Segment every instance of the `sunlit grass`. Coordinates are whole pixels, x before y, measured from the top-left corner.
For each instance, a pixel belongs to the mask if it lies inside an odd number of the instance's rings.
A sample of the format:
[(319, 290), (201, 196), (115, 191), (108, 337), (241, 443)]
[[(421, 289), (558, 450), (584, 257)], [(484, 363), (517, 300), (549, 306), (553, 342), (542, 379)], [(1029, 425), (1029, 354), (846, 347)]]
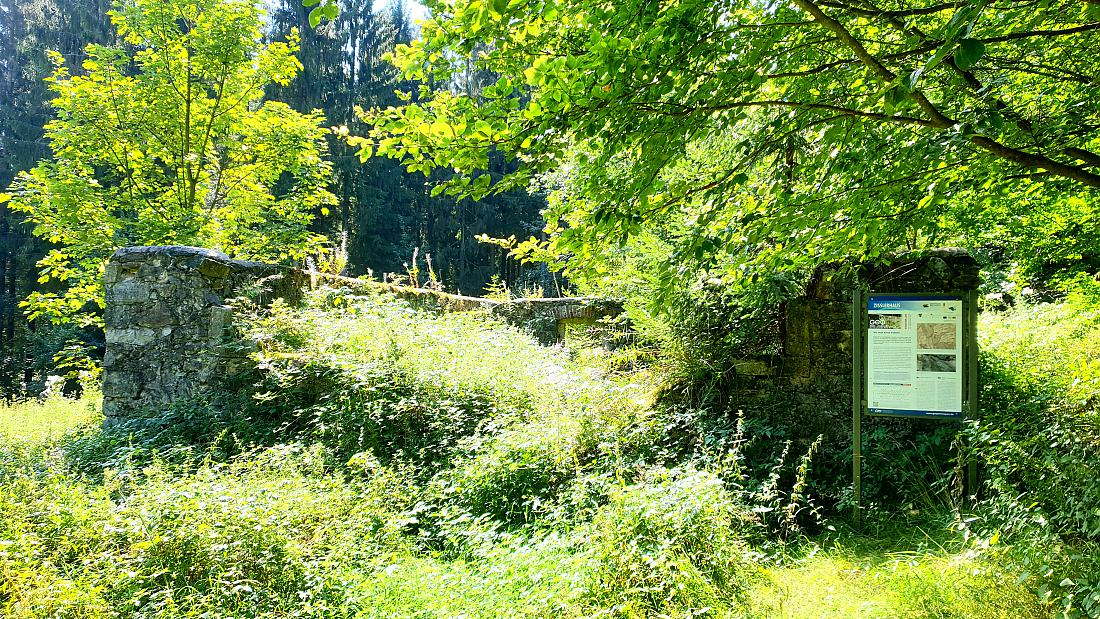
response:
[(41, 402), (34, 400), (10, 404), (0, 404), (0, 438), (5, 438), (28, 442), (47, 442), (58, 439), (74, 429), (90, 424), (98, 419), (101, 396), (98, 392), (88, 392), (78, 399), (72, 399), (56, 396)]
[(890, 552), (860, 553), (846, 548), (835, 548), (798, 561), (791, 565), (769, 570), (767, 583), (752, 592), (752, 610), (746, 615), (755, 618), (918, 619), (931, 618), (984, 619), (1035, 619), (1052, 616), (1051, 608), (1043, 606), (1031, 592), (1011, 580), (991, 572), (992, 566), (967, 557), (965, 553), (925, 552)]

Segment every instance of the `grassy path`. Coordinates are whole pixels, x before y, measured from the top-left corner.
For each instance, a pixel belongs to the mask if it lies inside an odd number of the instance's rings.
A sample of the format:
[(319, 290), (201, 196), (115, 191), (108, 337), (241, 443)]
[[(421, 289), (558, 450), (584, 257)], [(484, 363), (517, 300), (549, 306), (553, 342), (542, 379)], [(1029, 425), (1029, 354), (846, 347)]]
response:
[(934, 550), (905, 551), (906, 540), (895, 540), (891, 543), (863, 538), (848, 538), (846, 544), (874, 542), (874, 548), (853, 546), (837, 547), (819, 552), (795, 564), (769, 570), (767, 582), (752, 591), (752, 618), (852, 618), (869, 619), (961, 617), (995, 619), (1020, 619), (1052, 616), (1030, 592), (989, 572), (989, 568), (967, 557), (965, 553)]

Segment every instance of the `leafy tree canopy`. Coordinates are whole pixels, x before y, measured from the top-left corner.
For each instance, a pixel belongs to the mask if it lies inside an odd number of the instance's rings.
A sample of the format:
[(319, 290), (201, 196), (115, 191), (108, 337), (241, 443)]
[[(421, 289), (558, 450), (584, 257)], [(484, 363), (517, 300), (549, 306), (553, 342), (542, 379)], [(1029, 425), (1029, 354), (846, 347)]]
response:
[(195, 244), (219, 248), (233, 256), (274, 261), (300, 257), (320, 241), (307, 227), (316, 212), (324, 212), (334, 198), (325, 188), (329, 175), (319, 114), (300, 114), (281, 102), (260, 101), (268, 84), (287, 84), (302, 67), (296, 59), (297, 39), (263, 45), (257, 5), (241, 0), (125, 0), (110, 16), (127, 47), (88, 46), (82, 74), (72, 75), (59, 60), (51, 81), (57, 118), (45, 127), (54, 156), (19, 176), (11, 187), (11, 207), (26, 213), (36, 233), (56, 246), (40, 263), (42, 281), (57, 281), (56, 292), (36, 292), (25, 301), (32, 315), (61, 320), (75, 316), (102, 297), (100, 276), (106, 260), (117, 247), (136, 244)]
[[(412, 170), (451, 168), (462, 171), (445, 190), (471, 196), (521, 185), (554, 170), (551, 187), (558, 190), (547, 220), (560, 221), (550, 251), (578, 266), (595, 263), (620, 241), (656, 227), (674, 244), (672, 264), (722, 265), (718, 277), (732, 279), (844, 257), (872, 257), (901, 248), (953, 242), (975, 247), (1003, 247), (1044, 260), (1073, 260), (1098, 247), (1096, 198), (1100, 193), (1100, 4), (1080, 1), (1022, 0), (895, 1), (843, 0), (736, 1), (450, 0), (428, 3), (434, 17), (423, 24), (421, 37), (392, 56), (407, 80), (445, 85), (475, 53), (479, 66), (502, 77), (476, 96), (428, 86), (406, 105), (365, 113), (376, 129), (354, 140), (362, 154), (395, 157)], [(518, 157), (524, 164), (518, 172), (490, 179), (483, 171), (494, 148)]]

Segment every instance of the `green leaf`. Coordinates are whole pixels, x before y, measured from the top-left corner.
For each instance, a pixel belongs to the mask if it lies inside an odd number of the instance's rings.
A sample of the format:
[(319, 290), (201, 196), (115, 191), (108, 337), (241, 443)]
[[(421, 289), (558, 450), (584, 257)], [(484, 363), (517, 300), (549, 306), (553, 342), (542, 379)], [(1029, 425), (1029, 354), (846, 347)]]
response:
[(907, 91), (912, 92), (916, 90), (917, 84), (925, 68), (919, 68), (902, 77), (902, 85)]
[(961, 7), (952, 17), (944, 29), (944, 38), (942, 43), (931, 58), (927, 61), (922, 69), (924, 73), (939, 65), (955, 48), (960, 36), (968, 37), (977, 19), (981, 12), (981, 8), (975, 4), (968, 4)]
[(312, 28), (316, 28), (319, 24), (322, 18), (322, 13), (323, 7), (319, 6), (310, 11), (308, 18), (311, 29)]
[(894, 84), (885, 91), (884, 96), (884, 110), (886, 114), (893, 114), (897, 108), (901, 106), (908, 98), (908, 92), (903, 88), (901, 84)]
[(965, 38), (960, 40), (957, 48), (954, 54), (954, 59), (959, 68), (963, 70), (968, 70), (973, 67), (985, 52), (985, 45), (980, 40), (969, 38)]

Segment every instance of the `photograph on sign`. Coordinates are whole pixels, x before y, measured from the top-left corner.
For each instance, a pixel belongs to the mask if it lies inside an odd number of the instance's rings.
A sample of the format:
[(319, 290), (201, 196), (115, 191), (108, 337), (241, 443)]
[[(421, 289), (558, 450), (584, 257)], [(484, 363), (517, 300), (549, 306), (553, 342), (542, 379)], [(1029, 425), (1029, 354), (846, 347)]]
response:
[(963, 410), (962, 324), (964, 319), (962, 300), (957, 298), (931, 297), (902, 297), (886, 295), (872, 295), (867, 300), (867, 404), (869, 414), (959, 418)]

